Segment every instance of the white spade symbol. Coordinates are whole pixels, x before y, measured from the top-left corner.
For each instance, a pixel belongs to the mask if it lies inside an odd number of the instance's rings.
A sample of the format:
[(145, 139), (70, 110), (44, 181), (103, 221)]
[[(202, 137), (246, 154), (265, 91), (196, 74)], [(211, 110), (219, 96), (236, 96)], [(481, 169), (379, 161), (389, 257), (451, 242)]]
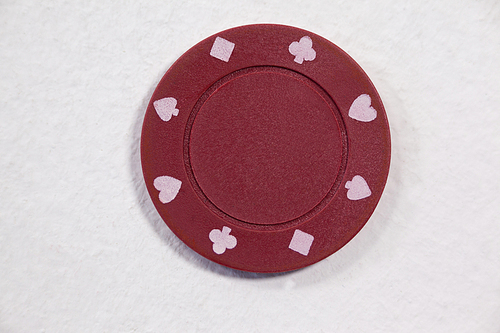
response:
[(179, 113), (179, 109), (176, 109), (175, 107), (177, 103), (176, 99), (171, 97), (167, 97), (153, 102), (153, 105), (158, 115), (162, 120), (166, 122), (170, 120), (172, 116), (177, 116)]
[(353, 200), (358, 200), (366, 198), (370, 196), (371, 195), (371, 191), (367, 183), (364, 178), (358, 175), (355, 175), (351, 181), (347, 181), (344, 188), (348, 189), (347, 194), (348, 199)]

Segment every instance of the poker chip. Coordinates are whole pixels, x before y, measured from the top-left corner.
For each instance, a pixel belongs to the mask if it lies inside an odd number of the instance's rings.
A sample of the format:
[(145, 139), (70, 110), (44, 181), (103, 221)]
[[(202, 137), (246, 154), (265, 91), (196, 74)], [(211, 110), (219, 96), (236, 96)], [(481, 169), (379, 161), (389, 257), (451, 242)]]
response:
[(298, 269), (315, 263), (329, 256), (347, 244), (367, 222), (381, 197), (388, 175), (390, 160), (390, 132), (382, 101), (370, 80), (357, 63), (336, 45), (313, 33), (290, 26), (262, 24), (232, 28), (205, 39), (183, 54), (164, 75), (154, 92), (145, 114), (141, 140), (141, 159), (146, 186), (157, 211), (168, 226), (182, 241), (195, 251), (210, 260), (235, 269), (254, 272), (280, 272)]

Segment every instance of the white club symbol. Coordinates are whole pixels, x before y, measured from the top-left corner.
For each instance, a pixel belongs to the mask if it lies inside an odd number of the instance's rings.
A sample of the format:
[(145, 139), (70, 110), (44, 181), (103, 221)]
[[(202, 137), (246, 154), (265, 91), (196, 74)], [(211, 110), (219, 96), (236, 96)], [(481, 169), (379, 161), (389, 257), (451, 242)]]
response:
[(311, 61), (315, 59), (316, 55), (316, 51), (312, 47), (312, 39), (307, 36), (303, 36), (299, 42), (292, 42), (289, 46), (289, 52), (295, 56), (294, 61), (300, 64), (302, 64), (304, 60)]
[(347, 194), (348, 199), (353, 200), (358, 200), (363, 199), (368, 197), (372, 194), (370, 189), (367, 183), (364, 178), (359, 175), (355, 175), (351, 181), (347, 181), (344, 188), (348, 189)]
[(232, 231), (229, 227), (223, 226), (222, 231), (218, 229), (213, 229), (209, 234), (209, 238), (213, 243), (213, 251), (217, 254), (222, 254), (228, 249), (233, 249), (237, 245), (237, 241), (236, 237), (228, 234)]
[(167, 97), (156, 101), (153, 104), (154, 107), (158, 115), (162, 120), (166, 122), (170, 120), (172, 116), (177, 116), (179, 113), (179, 109), (176, 109), (177, 100), (176, 99), (171, 97)]

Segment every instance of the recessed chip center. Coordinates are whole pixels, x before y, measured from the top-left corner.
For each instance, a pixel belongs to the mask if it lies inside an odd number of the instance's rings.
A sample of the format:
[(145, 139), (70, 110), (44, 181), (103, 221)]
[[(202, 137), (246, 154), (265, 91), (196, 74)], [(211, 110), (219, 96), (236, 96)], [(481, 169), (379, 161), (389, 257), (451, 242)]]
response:
[(207, 90), (195, 109), (189, 137), (189, 163), (197, 185), (203, 194), (217, 209), (237, 220), (257, 225), (273, 225), (295, 220), (319, 207), (335, 184), (343, 158), (343, 141), (336, 107), (327, 94), (315, 83), (301, 74), (282, 68), (267, 66), (247, 68), (227, 76)]

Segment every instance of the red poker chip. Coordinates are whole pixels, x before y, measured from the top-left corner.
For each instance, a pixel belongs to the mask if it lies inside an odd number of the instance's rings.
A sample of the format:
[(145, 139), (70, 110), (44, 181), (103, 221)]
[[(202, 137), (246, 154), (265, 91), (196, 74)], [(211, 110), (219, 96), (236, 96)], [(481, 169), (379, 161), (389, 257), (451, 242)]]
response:
[(368, 77), (355, 61), (331, 42), (311, 32), (288, 26), (263, 24), (238, 27), (221, 32), (202, 41), (182, 55), (165, 74), (155, 91), (146, 111), (141, 138), (141, 156), (145, 182), (154, 205), (165, 222), (180, 239), (199, 254), (217, 263), (240, 270), (256, 272), (279, 272), (297, 269), (316, 263), (337, 251), (352, 239), (368, 221), (380, 198), (388, 175), (390, 160), (390, 134), (386, 115), (380, 97)]

